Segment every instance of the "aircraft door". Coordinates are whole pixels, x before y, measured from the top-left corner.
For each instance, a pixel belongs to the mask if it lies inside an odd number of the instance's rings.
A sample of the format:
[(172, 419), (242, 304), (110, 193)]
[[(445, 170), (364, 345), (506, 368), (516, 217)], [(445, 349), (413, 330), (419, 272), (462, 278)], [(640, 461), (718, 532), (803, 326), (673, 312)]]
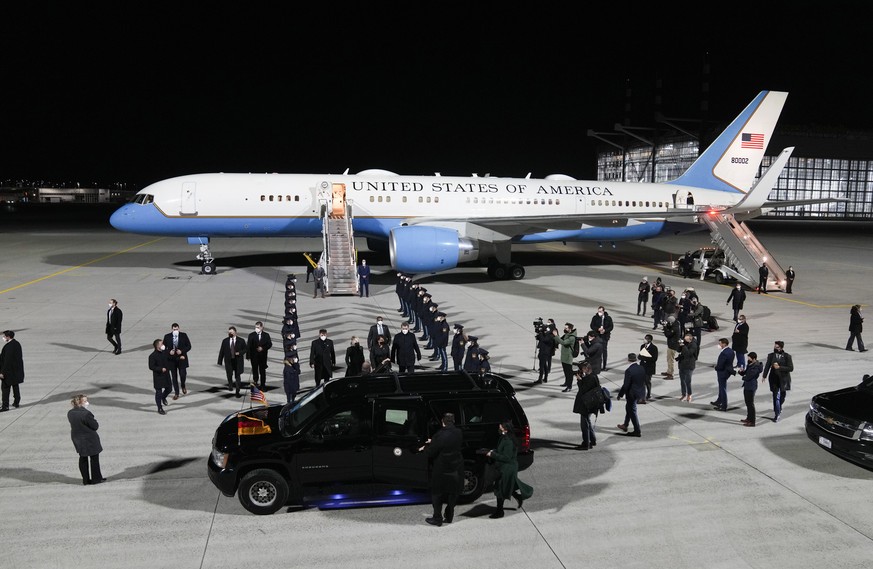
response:
[(580, 214), (586, 213), (586, 204), (585, 197), (581, 196), (576, 196), (576, 202), (575, 213)]
[(197, 215), (196, 190), (196, 182), (184, 182), (182, 185), (181, 194), (180, 211), (180, 215)]
[(346, 195), (346, 188), (345, 184), (337, 183), (332, 184), (331, 203), (331, 212), (330, 216), (337, 219), (341, 219), (345, 217)]

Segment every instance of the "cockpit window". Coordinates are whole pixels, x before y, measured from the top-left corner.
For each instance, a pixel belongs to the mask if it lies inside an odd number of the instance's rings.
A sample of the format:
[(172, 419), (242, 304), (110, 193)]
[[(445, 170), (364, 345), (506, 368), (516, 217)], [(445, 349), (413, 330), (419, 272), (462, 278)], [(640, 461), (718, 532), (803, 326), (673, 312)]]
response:
[(149, 194), (145, 195), (143, 202), (144, 205), (153, 203), (154, 199), (154, 196), (152, 195), (147, 195)]
[(137, 194), (134, 198), (132, 203), (141, 204), (146, 195), (142, 194)]

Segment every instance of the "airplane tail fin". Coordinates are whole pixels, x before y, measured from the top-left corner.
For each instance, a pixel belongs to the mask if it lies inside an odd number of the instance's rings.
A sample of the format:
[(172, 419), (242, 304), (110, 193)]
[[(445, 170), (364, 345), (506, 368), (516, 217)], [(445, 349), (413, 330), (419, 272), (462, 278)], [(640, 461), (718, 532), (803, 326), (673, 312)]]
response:
[(770, 91), (762, 91), (716, 139), (682, 176), (668, 183), (736, 193), (747, 193), (753, 185), (758, 169), (772, 135), (788, 94), (784, 92)]

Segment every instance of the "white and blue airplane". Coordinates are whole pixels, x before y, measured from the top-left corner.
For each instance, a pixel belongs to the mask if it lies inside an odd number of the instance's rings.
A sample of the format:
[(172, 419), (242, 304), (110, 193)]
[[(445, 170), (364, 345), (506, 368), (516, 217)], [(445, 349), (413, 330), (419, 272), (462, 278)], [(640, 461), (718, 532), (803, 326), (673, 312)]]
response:
[(767, 202), (770, 190), (793, 150), (785, 149), (771, 168), (776, 174), (753, 187), (758, 170), (788, 93), (762, 90), (681, 177), (666, 183), (636, 183), (576, 180), (565, 175), (552, 175), (543, 179), (487, 177), (403, 176), (382, 170), (367, 170), (355, 175), (282, 174), (198, 174), (172, 178), (149, 185), (111, 216), (110, 223), (120, 231), (151, 235), (187, 237), (189, 244), (199, 244), (209, 259), (208, 244), (212, 238), (263, 237), (321, 237), (323, 211), (351, 205), (355, 237), (366, 237), (371, 248), (387, 241), (393, 269), (408, 273), (431, 273), (455, 268), (459, 263), (478, 262), (487, 266), (491, 278), (524, 278), (524, 267), (510, 262), (512, 244), (563, 241), (619, 241), (642, 240), (705, 228), (698, 216), (707, 210), (734, 214), (745, 220), (773, 207), (800, 202)]

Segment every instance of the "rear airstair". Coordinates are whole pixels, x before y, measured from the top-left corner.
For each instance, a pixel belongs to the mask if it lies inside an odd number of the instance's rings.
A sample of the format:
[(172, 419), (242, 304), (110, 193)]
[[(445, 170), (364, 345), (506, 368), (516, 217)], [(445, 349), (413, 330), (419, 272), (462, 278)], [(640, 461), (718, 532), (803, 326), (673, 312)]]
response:
[(323, 243), (324, 248), (319, 262), (325, 269), (326, 274), (325, 285), (326, 292), (332, 295), (349, 295), (358, 294), (358, 287), (356, 253), (354, 241), (352, 206), (345, 198), (345, 184), (331, 184), (322, 181), (321, 208)]
[(719, 270), (725, 275), (733, 278), (753, 288), (757, 287), (759, 280), (759, 268), (765, 263), (769, 271), (767, 290), (784, 290), (786, 279), (785, 272), (755, 236), (745, 223), (737, 221), (733, 214), (709, 213), (700, 213), (699, 218), (705, 222), (711, 233), (712, 242), (725, 252), (725, 264), (718, 268), (710, 267), (711, 270)]

